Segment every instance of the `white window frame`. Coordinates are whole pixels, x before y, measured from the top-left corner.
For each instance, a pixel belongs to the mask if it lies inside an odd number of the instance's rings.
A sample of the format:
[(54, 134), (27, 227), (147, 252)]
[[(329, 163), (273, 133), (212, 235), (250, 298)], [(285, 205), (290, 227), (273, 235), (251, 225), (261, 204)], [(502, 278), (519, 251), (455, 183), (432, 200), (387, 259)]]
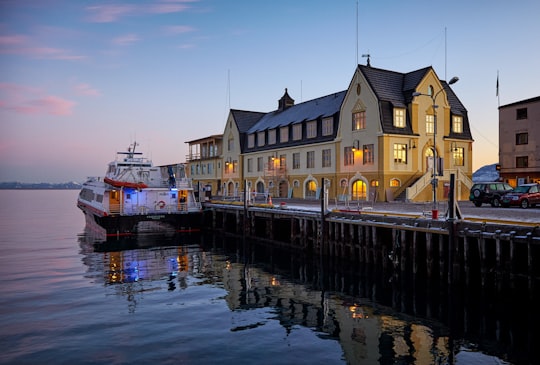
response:
[(406, 127), (405, 110), (404, 108), (394, 108), (394, 126), (398, 128), (404, 128)]
[(314, 121), (310, 121), (306, 123), (306, 138), (316, 138), (317, 136), (317, 122), (316, 120)]

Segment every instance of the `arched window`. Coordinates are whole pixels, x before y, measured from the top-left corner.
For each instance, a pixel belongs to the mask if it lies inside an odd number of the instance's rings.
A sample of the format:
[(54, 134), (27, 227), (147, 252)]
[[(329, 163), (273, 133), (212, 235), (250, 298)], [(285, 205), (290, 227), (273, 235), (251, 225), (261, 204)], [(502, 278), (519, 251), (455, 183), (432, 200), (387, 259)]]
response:
[(317, 185), (315, 181), (314, 180), (310, 180), (306, 182), (305, 187), (305, 196), (307, 199), (311, 198), (315, 198), (316, 196)]
[(353, 182), (351, 194), (352, 194), (352, 200), (365, 200), (366, 198), (367, 185), (366, 184), (363, 180), (357, 180)]
[(390, 180), (390, 187), (397, 187), (401, 186), (401, 183), (399, 179), (395, 178), (394, 178)]

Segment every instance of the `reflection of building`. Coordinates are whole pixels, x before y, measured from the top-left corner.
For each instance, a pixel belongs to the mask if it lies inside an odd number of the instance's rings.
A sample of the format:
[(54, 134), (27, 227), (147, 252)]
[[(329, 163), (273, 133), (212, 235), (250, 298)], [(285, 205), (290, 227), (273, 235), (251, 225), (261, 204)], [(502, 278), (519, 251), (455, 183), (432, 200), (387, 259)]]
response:
[(499, 150), (500, 176), (504, 181), (510, 183), (513, 187), (525, 183), (540, 182), (540, 96), (533, 98), (520, 101), (499, 107)]
[[(247, 181), (245, 189), (275, 196), (314, 199), (318, 198), (323, 177), (329, 182), (329, 197), (357, 200), (390, 200), (397, 198), (415, 201), (429, 201), (432, 197), (432, 173), (437, 166), (440, 200), (449, 191), (441, 188), (449, 183), (451, 173), (456, 175), (456, 193), (458, 199), (467, 199), (472, 180), (472, 140), (467, 112), (447, 82), (439, 79), (432, 67), (428, 67), (407, 73), (402, 73), (358, 65), (347, 89), (311, 100), (295, 104), (287, 90), (278, 101), (278, 109), (268, 113), (231, 110), (225, 124), (223, 135), (223, 150), (221, 154), (221, 191), (224, 196), (240, 196)], [(437, 96), (435, 108), (430, 98), (414, 97), (414, 93)], [(191, 148), (201, 145), (204, 139), (189, 142)], [(191, 175), (195, 180), (206, 181), (201, 177)], [(436, 162), (433, 155), (440, 157)]]

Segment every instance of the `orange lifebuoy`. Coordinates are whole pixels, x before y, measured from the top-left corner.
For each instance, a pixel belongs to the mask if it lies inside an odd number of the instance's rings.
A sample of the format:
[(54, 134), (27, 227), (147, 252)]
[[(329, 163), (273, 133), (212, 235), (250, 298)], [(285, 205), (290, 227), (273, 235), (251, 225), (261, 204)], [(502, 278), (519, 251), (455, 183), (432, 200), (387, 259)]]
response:
[(164, 208), (166, 204), (164, 201), (160, 201), (156, 204), (156, 208), (157, 207), (160, 209)]

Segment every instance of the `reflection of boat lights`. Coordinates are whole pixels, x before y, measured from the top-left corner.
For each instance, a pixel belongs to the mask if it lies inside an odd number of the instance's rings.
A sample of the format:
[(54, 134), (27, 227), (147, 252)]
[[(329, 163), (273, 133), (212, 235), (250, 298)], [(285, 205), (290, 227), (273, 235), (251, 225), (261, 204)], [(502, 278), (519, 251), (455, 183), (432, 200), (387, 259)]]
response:
[(226, 261), (226, 270), (230, 270), (231, 268), (231, 263), (230, 261)]
[(367, 319), (370, 317), (366, 314), (365, 314), (362, 308), (358, 306), (354, 305), (350, 306), (349, 305), (349, 310), (353, 319)]
[(279, 280), (275, 277), (272, 277), (271, 280), (271, 285), (274, 286), (279, 286), (280, 284)]

